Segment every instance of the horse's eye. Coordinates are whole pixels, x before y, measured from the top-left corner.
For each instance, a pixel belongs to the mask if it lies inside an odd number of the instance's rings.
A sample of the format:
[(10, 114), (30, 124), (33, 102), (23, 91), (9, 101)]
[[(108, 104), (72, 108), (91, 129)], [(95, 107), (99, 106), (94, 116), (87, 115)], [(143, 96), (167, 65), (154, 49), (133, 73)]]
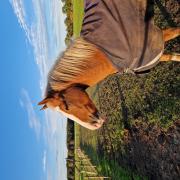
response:
[(63, 103), (64, 105), (66, 110), (68, 111), (69, 109), (69, 107), (66, 101), (64, 100), (63, 99)]
[(67, 103), (63, 94), (60, 94), (60, 96), (62, 99), (62, 101), (64, 105), (66, 110), (69, 110), (68, 103)]
[(64, 105), (65, 103), (65, 109), (68, 110), (69, 110), (69, 106), (68, 105), (65, 100)]

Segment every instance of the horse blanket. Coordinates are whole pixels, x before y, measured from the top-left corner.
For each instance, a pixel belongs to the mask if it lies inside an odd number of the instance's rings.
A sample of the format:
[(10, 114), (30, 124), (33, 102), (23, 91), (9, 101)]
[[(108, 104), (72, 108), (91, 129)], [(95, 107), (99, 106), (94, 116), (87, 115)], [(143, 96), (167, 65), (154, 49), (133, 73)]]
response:
[(81, 36), (86, 40), (94, 44), (102, 50), (119, 72), (123, 72), (129, 69), (135, 72), (140, 72), (145, 71), (153, 67), (158, 63), (158, 59), (162, 54), (164, 47), (162, 32), (159, 28), (154, 25), (152, 20), (146, 20), (146, 14), (147, 0), (86, 0), (85, 3), (84, 13), (84, 17), (82, 25)]

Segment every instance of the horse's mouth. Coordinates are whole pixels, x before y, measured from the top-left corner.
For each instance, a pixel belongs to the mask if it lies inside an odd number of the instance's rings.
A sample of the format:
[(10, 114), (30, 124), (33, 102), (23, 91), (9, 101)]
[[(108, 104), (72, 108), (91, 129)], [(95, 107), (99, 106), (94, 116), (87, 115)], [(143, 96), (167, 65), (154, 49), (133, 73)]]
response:
[(94, 125), (97, 129), (101, 127), (105, 121), (105, 119), (101, 118), (99, 119), (98, 119), (93, 123), (93, 127)]

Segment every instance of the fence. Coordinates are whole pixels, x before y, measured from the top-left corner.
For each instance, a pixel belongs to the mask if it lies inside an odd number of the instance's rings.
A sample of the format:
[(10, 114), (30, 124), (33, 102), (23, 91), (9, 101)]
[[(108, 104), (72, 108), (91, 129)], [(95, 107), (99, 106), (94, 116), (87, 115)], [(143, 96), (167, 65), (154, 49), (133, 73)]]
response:
[(83, 152), (82, 152), (80, 148), (78, 148), (75, 150), (76, 156), (75, 165), (75, 169), (78, 173), (78, 180), (97, 180), (112, 179), (109, 177), (107, 177), (99, 175), (98, 170), (97, 172), (96, 166), (94, 166), (91, 162), (91, 161), (87, 155)]

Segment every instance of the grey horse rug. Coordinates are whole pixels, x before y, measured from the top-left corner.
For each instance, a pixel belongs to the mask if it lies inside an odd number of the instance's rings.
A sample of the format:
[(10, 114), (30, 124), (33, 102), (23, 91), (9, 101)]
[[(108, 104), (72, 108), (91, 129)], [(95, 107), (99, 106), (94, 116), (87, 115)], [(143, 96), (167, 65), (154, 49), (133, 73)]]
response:
[(84, 17), (82, 25), (81, 36), (86, 40), (94, 44), (103, 51), (106, 55), (111, 61), (113, 65), (117, 68), (119, 72), (123, 72), (129, 70), (135, 72), (140, 72), (145, 71), (155, 66), (158, 62), (158, 60), (163, 52), (164, 46), (162, 32), (159, 28), (154, 25), (152, 20), (146, 20), (145, 16), (146, 12), (147, 0), (86, 0), (85, 2)]

